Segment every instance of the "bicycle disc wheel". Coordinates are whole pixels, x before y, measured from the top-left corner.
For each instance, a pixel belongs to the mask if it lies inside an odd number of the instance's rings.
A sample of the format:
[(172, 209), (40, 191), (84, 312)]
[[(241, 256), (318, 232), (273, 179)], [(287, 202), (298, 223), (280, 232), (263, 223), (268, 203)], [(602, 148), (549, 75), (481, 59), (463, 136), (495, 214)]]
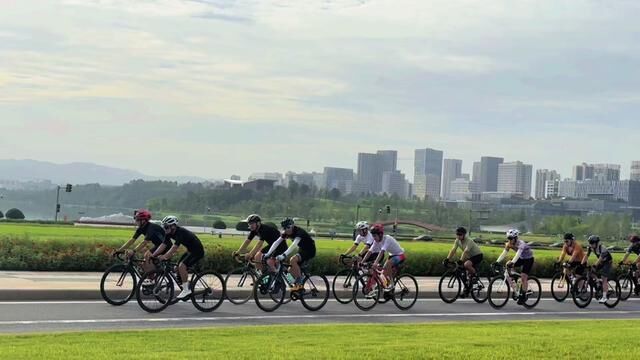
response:
[(628, 275), (620, 275), (622, 276), (618, 277), (618, 281), (620, 288), (620, 299), (621, 301), (625, 301), (632, 295), (634, 286), (633, 285), (633, 279)]
[(541, 298), (542, 293), (541, 288), (541, 283), (536, 277), (530, 276), (527, 281), (527, 290), (525, 294), (525, 301), (523, 305), (525, 308), (530, 309), (534, 308), (539, 302)]
[(192, 303), (197, 310), (204, 312), (210, 312), (215, 310), (222, 304), (225, 297), (225, 283), (221, 275), (212, 271), (207, 271), (197, 275), (191, 285), (192, 294), (191, 299)]
[(353, 291), (354, 304), (361, 310), (368, 311), (374, 308), (382, 294), (382, 285), (374, 278), (368, 274), (364, 274), (356, 279)]
[(305, 276), (303, 283), (303, 291), (300, 298), (302, 304), (308, 311), (317, 311), (323, 308), (327, 302), (330, 294), (329, 282), (323, 275), (311, 275), (309, 276)]
[(461, 279), (454, 273), (445, 273), (441, 278), (439, 282), (438, 288), (438, 292), (440, 297), (442, 301), (448, 304), (455, 302), (460, 295), (461, 291), (462, 283)]
[(343, 269), (336, 274), (332, 282), (332, 292), (334, 297), (339, 303), (343, 304), (347, 304), (353, 301), (353, 287), (356, 280), (354, 273), (351, 269)]
[(127, 266), (123, 264), (117, 264), (108, 268), (104, 273), (101, 279), (100, 286), (101, 297), (108, 303), (115, 306), (125, 305), (132, 297), (135, 293), (137, 282), (137, 275)]
[(472, 285), (471, 295), (475, 302), (480, 304), (486, 302), (488, 298), (488, 289), (490, 278), (485, 282), (478, 276), (477, 279)]
[(286, 291), (286, 285), (282, 279), (278, 274), (271, 273), (267, 273), (258, 278), (254, 286), (253, 293), (256, 304), (260, 309), (266, 312), (272, 312), (282, 305)]
[(492, 279), (489, 284), (488, 297), (489, 304), (495, 309), (499, 309), (503, 307), (508, 303), (511, 291), (509, 283), (503, 276), (497, 276)]
[(139, 306), (144, 310), (150, 313), (157, 313), (169, 306), (174, 295), (174, 284), (172, 278), (167, 274), (160, 270), (159, 270), (146, 273), (139, 282), (137, 288), (136, 296)]
[(565, 274), (561, 272), (554, 275), (551, 281), (550, 288), (551, 286), (551, 292), (552, 296), (556, 301), (561, 302), (565, 301), (569, 294), (570, 285), (567, 279)]
[(616, 307), (621, 300), (620, 293), (621, 295), (621, 289), (620, 285), (618, 281), (614, 279), (608, 279), (608, 289), (607, 294), (608, 300), (604, 304), (607, 308), (612, 308)]
[(233, 270), (226, 275), (225, 280), (226, 297), (232, 304), (239, 305), (246, 303), (252, 296), (253, 287), (256, 279), (254, 273), (245, 270), (244, 266)]
[(393, 295), (393, 301), (397, 307), (401, 310), (408, 310), (413, 307), (416, 302), (418, 298), (419, 293), (418, 284), (416, 280), (411, 274), (405, 274), (398, 277), (395, 282), (394, 286)]
[(593, 288), (589, 284), (588, 280), (584, 277), (580, 277), (576, 279), (575, 284), (571, 291), (573, 300), (576, 306), (580, 308), (585, 308), (591, 303), (593, 295)]

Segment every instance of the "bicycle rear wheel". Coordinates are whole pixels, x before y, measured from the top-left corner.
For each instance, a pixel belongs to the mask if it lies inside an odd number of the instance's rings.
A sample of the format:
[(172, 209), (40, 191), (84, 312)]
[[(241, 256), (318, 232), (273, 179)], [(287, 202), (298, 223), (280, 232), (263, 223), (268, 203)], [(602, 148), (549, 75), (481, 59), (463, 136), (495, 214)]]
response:
[(628, 275), (625, 274), (618, 277), (618, 282), (620, 286), (620, 299), (621, 301), (625, 301), (632, 295), (634, 287), (634, 282), (632, 278)]
[(400, 276), (396, 279), (394, 288), (393, 293), (393, 301), (397, 307), (401, 310), (408, 310), (413, 307), (416, 302), (418, 298), (419, 293), (418, 284), (416, 280), (411, 274), (405, 274)]
[(354, 273), (351, 269), (343, 269), (336, 274), (332, 282), (332, 291), (333, 295), (338, 302), (342, 304), (347, 304), (353, 301), (353, 287), (356, 280), (356, 277)]
[(245, 303), (253, 296), (253, 288), (256, 279), (253, 273), (246, 271), (244, 267), (233, 269), (225, 278), (225, 282), (226, 298), (233, 304), (240, 305)]
[(559, 272), (554, 275), (551, 281), (550, 288), (551, 286), (551, 292), (552, 296), (556, 301), (561, 302), (565, 301), (569, 294), (570, 284), (567, 279), (563, 272)]
[(541, 290), (541, 283), (537, 278), (533, 276), (529, 276), (527, 282), (527, 290), (525, 294), (525, 301), (523, 305), (525, 308), (530, 309), (534, 308), (539, 302), (541, 298), (542, 291)]
[(472, 284), (471, 295), (475, 302), (480, 304), (486, 302), (488, 298), (488, 290), (490, 278), (485, 282), (479, 277), (477, 277), (475, 282)]
[(444, 274), (439, 281), (438, 290), (439, 295), (442, 301), (448, 304), (450, 304), (456, 301), (460, 295), (462, 283), (460, 279), (455, 272), (450, 272)]
[(135, 292), (137, 284), (137, 276), (130, 267), (123, 264), (117, 264), (108, 268), (104, 273), (101, 279), (100, 286), (101, 297), (108, 303), (115, 306), (125, 305), (133, 296)]
[(266, 312), (272, 312), (281, 306), (284, 300), (286, 291), (286, 285), (279, 274), (267, 273), (258, 278), (254, 286), (253, 293), (256, 304), (260, 309)]
[(327, 302), (330, 294), (329, 282), (323, 275), (309, 275), (304, 277), (303, 286), (303, 292), (300, 297), (302, 305), (309, 311), (317, 311), (323, 308)]
[(354, 304), (361, 310), (368, 311), (374, 308), (378, 302), (382, 292), (382, 287), (377, 279), (368, 274), (357, 277), (353, 290)]
[(212, 271), (207, 271), (197, 275), (191, 285), (192, 294), (191, 299), (192, 303), (197, 310), (204, 312), (210, 312), (215, 310), (222, 304), (225, 297), (225, 283), (221, 275)]
[(489, 284), (488, 297), (489, 304), (495, 309), (499, 309), (505, 306), (508, 302), (510, 297), (511, 291), (509, 283), (503, 276), (496, 276), (491, 280)]
[(591, 303), (593, 295), (593, 289), (590, 285), (588, 279), (584, 277), (578, 277), (576, 280), (571, 292), (573, 300), (576, 306), (580, 308), (585, 308)]
[(608, 289), (607, 294), (608, 300), (604, 303), (606, 307), (611, 308), (615, 308), (621, 300), (621, 289), (620, 285), (618, 281), (614, 279), (608, 279)]
[(137, 301), (140, 307), (144, 310), (150, 313), (156, 313), (161, 311), (170, 305), (174, 295), (174, 284), (172, 278), (161, 270), (155, 270), (144, 275), (138, 284), (136, 295)]

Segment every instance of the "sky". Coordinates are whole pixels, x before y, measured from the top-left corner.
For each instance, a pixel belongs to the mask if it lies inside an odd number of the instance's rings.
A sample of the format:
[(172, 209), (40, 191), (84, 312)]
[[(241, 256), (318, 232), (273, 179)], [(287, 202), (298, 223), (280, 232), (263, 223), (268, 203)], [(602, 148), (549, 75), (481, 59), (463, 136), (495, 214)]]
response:
[(130, 169), (157, 176), (190, 175), (216, 179), (265, 171), (321, 171), (324, 166), (356, 168), (358, 152), (399, 149), (399, 168), (413, 178), (413, 149), (430, 147), (444, 151), (444, 157), (463, 159), (463, 172), (471, 172), (472, 162), (483, 156), (501, 156), (507, 161), (520, 160), (537, 168), (557, 169), (564, 177), (571, 177), (571, 167), (580, 162), (621, 164), (623, 177), (628, 176), (631, 160), (640, 160), (638, 149), (640, 85), (640, 28), (637, 24), (640, 2), (628, 0), (539, 1), (401, 0), (1, 0), (0, 5), (0, 158), (41, 160), (62, 163), (81, 161)]

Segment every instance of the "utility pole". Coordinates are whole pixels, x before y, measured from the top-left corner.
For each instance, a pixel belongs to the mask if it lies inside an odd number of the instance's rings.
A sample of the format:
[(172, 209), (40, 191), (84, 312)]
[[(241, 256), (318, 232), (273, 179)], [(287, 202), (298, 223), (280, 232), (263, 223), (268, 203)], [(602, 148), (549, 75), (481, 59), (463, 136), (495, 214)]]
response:
[(57, 185), (56, 207), (54, 218), (54, 222), (57, 222), (58, 218), (58, 213), (60, 212), (60, 208), (59, 199), (60, 191), (61, 187)]

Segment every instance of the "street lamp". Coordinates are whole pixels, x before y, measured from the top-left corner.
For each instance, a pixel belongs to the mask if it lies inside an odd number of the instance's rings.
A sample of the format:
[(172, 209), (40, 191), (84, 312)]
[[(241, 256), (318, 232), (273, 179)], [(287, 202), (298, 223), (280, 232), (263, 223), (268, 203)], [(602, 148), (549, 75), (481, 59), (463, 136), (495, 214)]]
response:
[(205, 213), (203, 217), (203, 232), (207, 233), (206, 232), (207, 215), (211, 212), (211, 209), (208, 205), (205, 209)]
[[(56, 204), (56, 209), (54, 219), (55, 222), (57, 222), (58, 216), (59, 211), (60, 213), (60, 208), (61, 208), (59, 200), (60, 194), (61, 186), (58, 185), (57, 187)], [(70, 193), (72, 192), (72, 184), (66, 184), (65, 188), (65, 192)]]

